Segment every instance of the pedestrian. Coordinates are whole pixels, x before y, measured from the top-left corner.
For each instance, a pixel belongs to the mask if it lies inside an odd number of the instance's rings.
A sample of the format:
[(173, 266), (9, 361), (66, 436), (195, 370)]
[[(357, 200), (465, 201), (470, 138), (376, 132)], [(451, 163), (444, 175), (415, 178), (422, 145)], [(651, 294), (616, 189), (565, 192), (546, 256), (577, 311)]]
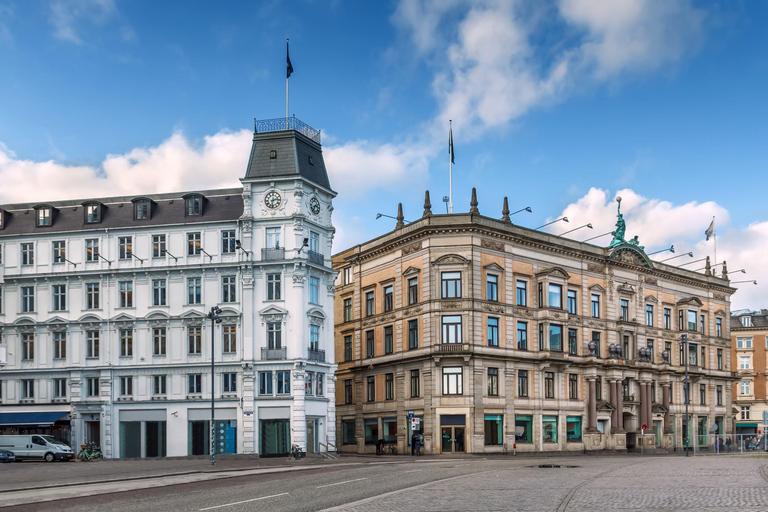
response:
[(383, 440), (385, 439), (379, 439), (375, 442), (376, 450), (376, 454), (377, 456), (382, 454), (383, 450), (382, 447), (385, 441)]
[(417, 437), (417, 442), (416, 455), (418, 456), (422, 455), (421, 448), (422, 450), (423, 442), (423, 435), (419, 434)]
[(418, 434), (414, 432), (411, 439), (411, 455), (413, 456), (417, 454), (417, 448), (419, 437), (418, 439)]
[(727, 452), (731, 452), (732, 451), (732, 447), (731, 446), (732, 442), (731, 437), (727, 437), (725, 443)]

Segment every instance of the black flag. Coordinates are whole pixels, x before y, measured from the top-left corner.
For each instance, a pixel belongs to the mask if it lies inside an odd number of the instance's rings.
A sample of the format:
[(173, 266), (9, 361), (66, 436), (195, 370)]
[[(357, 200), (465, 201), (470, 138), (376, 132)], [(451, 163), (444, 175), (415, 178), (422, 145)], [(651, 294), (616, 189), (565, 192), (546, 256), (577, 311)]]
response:
[(288, 40), (287, 43), (287, 49), (286, 47), (287, 53), (287, 74), (286, 78), (289, 78), (293, 72), (293, 68), (291, 62), (289, 54), (288, 45)]

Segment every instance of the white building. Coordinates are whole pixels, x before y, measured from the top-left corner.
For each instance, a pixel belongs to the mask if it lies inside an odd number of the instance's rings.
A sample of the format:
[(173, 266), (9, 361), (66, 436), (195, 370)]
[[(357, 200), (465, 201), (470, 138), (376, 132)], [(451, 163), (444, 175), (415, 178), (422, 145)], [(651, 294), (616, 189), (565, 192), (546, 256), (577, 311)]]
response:
[[(241, 188), (0, 206), (0, 433), (49, 432), (78, 445), (86, 441), (100, 442), (106, 456), (118, 458), (209, 454), (210, 399), (215, 393), (216, 453), (286, 454), (293, 442), (310, 452), (335, 448), (333, 313), (334, 272), (330, 267), (333, 197), (323, 160), (320, 133), (295, 119), (257, 122), (250, 159)], [(219, 324), (207, 317), (214, 306), (221, 308)], [(216, 372), (211, 381), (211, 356)]]

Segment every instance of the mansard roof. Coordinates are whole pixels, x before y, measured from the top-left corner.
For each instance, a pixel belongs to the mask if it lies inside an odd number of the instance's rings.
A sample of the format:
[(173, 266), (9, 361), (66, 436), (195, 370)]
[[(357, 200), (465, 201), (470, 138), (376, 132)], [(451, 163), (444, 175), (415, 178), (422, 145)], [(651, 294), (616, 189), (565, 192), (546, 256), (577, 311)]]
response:
[[(57, 214), (51, 225), (45, 227), (44, 233), (98, 230), (120, 228), (139, 228), (149, 226), (234, 221), (243, 214), (242, 188), (233, 188), (208, 191), (201, 191), (105, 198), (92, 198), (50, 202), (44, 204), (55, 209)], [(36, 225), (35, 208), (42, 204), (36, 202), (5, 205), (0, 205), (0, 210), (7, 212), (4, 224), (0, 230), (0, 238), (10, 235), (34, 234), (42, 231)], [(198, 216), (185, 216), (186, 211), (184, 197), (190, 194), (205, 196), (207, 202), (203, 214)], [(84, 204), (104, 204), (101, 221), (96, 224), (86, 224), (82, 209)], [(134, 201), (137, 199), (153, 201), (151, 217), (147, 219), (134, 219)]]

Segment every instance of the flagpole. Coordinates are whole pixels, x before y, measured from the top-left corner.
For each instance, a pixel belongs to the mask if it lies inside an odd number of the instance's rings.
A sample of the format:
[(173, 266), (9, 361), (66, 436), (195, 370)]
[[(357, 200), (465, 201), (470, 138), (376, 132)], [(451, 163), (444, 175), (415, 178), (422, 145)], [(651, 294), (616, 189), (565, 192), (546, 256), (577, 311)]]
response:
[(714, 246), (714, 261), (716, 266), (717, 264), (717, 250), (716, 252), (717, 242), (716, 230), (715, 221), (715, 216), (713, 216), (713, 226)]
[(452, 136), (452, 120), (449, 120), (449, 127), (450, 141), (451, 145), (449, 153), (449, 213), (453, 215), (452, 190), (452, 170), (453, 156), (453, 152), (452, 143), (453, 145)]
[[(289, 128), (289, 76), (290, 76), (287, 72), (286, 81), (286, 116), (285, 114), (286, 122), (286, 130), (290, 129)], [(288, 50), (289, 40), (287, 37), (286, 41), (287, 49), (287, 56), (288, 54)]]

